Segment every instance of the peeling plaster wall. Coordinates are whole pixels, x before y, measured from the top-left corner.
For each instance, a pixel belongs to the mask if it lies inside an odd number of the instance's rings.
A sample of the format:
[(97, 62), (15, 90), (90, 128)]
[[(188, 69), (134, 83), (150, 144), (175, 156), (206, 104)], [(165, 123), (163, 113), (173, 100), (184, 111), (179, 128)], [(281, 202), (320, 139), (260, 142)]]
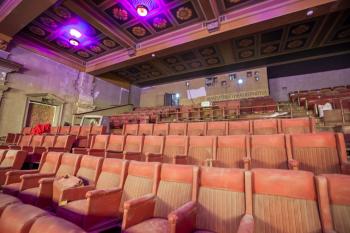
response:
[(10, 88), (4, 95), (0, 107), (0, 136), (4, 136), (9, 132), (19, 132), (23, 126), (27, 98), (26, 94), (43, 93), (48, 93), (53, 94), (65, 101), (62, 116), (62, 122), (71, 122), (72, 118), (72, 114), (76, 112), (78, 106), (84, 106), (82, 103), (100, 108), (107, 107), (114, 105), (127, 104), (127, 100), (121, 97), (122, 88), (104, 81), (95, 77), (85, 73), (81, 73), (77, 70), (34, 53), (21, 47), (15, 47), (10, 50), (10, 55), (9, 59), (23, 65), (23, 69), (18, 73), (14, 73), (8, 74), (8, 84)]

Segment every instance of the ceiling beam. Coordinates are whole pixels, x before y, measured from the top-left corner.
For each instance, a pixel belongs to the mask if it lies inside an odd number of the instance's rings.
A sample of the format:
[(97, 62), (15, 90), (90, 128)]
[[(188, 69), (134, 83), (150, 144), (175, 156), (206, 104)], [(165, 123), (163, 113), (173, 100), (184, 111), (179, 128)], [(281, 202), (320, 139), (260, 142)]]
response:
[(169, 54), (186, 50), (211, 43), (216, 43), (227, 39), (258, 32), (259, 31), (277, 27), (286, 24), (299, 21), (307, 18), (305, 11), (310, 8), (315, 9), (314, 16), (325, 14), (329, 12), (331, 7), (337, 0), (321, 0), (317, 1), (311, 0), (288, 0), (284, 1), (276, 0), (268, 0), (254, 5), (231, 12), (225, 15), (226, 20), (221, 22), (220, 30), (210, 33), (206, 29), (202, 27), (202, 23), (195, 24), (182, 29), (159, 36), (141, 43), (134, 57), (129, 57), (126, 51), (118, 51), (101, 57), (88, 62), (86, 70), (95, 75), (107, 72), (140, 62), (147, 60), (152, 53), (156, 53), (158, 57), (164, 56)]
[(22, 29), (29, 23), (54, 4), (55, 4), (57, 0), (32, 0), (28, 1), (24, 0), (21, 1), (17, 0), (12, 1), (6, 1), (3, 5), (0, 10), (0, 23), (1, 33), (6, 35), (12, 37), (16, 34)]
[(109, 21), (103, 16), (98, 13), (94, 8), (87, 4), (85, 0), (68, 0), (63, 3), (65, 6), (81, 17), (89, 23), (108, 36), (119, 43), (125, 48), (136, 48), (136, 43), (121, 30), (114, 24)]
[(206, 20), (208, 21), (213, 20), (218, 18), (220, 14), (218, 9), (217, 0), (199, 0), (199, 4), (202, 11)]

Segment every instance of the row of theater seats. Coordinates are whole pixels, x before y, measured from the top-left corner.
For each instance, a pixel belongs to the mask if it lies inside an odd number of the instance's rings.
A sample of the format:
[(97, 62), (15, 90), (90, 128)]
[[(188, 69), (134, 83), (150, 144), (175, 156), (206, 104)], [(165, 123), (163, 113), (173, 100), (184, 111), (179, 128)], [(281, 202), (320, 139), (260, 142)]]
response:
[[(7, 172), (6, 184), (2, 186), (4, 194), (0, 194), (0, 232), (13, 233), (40, 232), (81, 232), (78, 226), (87, 231), (99, 231), (114, 227), (121, 222), (122, 232), (128, 233), (197, 232), (244, 233), (248, 232), (265, 233), (278, 233), (282, 232), (299, 233), (333, 232), (346, 233), (350, 232), (349, 216), (350, 212), (350, 176), (335, 174), (325, 174), (314, 177), (311, 172), (273, 169), (254, 169), (250, 171), (231, 168), (213, 168), (182, 165), (151, 163), (78, 155), (66, 153), (49, 152), (44, 154), (38, 171), (13, 171)], [(58, 178), (68, 174), (85, 179), (85, 186), (57, 189)], [(51, 205), (53, 211), (60, 219), (45, 211), (28, 205), (18, 204), (22, 202), (43, 208)], [(77, 225), (69, 225), (63, 218)], [(52, 219), (39, 220), (43, 217)], [(18, 196), (13, 198), (8, 195)]]
[(70, 152), (73, 146), (77, 139), (77, 136), (73, 135), (62, 135), (58, 136), (52, 135), (22, 135), (18, 141), (16, 145), (4, 145), (0, 146), (0, 150), (4, 150), (8, 149), (13, 150), (21, 150), (27, 152), (26, 159), (26, 163), (36, 163), (40, 161), (42, 153), (50, 151), (66, 152)]
[[(77, 139), (78, 143), (82, 145), (82, 147), (87, 146), (88, 142), (89, 136), (94, 135), (105, 134), (106, 132), (106, 128), (105, 126), (89, 125), (87, 126), (62, 126), (52, 127), (50, 128), (50, 132), (46, 133), (46, 135), (73, 135), (77, 137)], [(22, 129), (21, 133), (17, 134), (9, 133), (6, 139), (6, 144), (15, 144), (19, 141), (21, 136), (24, 135), (31, 135), (32, 129), (31, 127), (26, 127)]]
[(256, 168), (298, 169), (311, 171), (316, 174), (325, 173), (345, 173), (350, 174), (350, 165), (347, 159), (344, 137), (342, 133), (312, 133), (310, 134), (298, 134), (250, 135), (212, 136), (177, 136), (173, 135), (169, 136), (97, 135), (93, 140), (90, 148), (73, 148), (73, 153), (94, 155), (99, 157), (114, 158), (152, 162), (175, 163), (182, 164), (203, 165), (219, 167)]
[(310, 133), (315, 131), (315, 118), (294, 118), (292, 119), (266, 119), (256, 120), (234, 121), (217, 121), (181, 123), (169, 123), (147, 124), (125, 124), (123, 128), (122, 135), (178, 135), (199, 136), (210, 135), (215, 136), (245, 134), (265, 134), (288, 133)]

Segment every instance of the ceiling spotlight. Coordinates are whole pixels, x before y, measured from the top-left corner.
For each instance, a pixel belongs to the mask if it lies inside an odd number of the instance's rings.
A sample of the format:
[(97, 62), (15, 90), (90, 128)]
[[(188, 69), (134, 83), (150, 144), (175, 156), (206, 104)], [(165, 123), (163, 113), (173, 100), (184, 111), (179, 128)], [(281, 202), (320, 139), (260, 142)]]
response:
[(179, 93), (176, 93), (175, 96), (177, 99), (181, 96), (180, 95)]
[(138, 15), (142, 16), (143, 17), (147, 16), (148, 14), (148, 8), (146, 6), (142, 5), (138, 5), (136, 8)]
[(238, 79), (238, 84), (243, 84), (243, 79)]
[(71, 45), (76, 46), (80, 45), (79, 44), (79, 41), (75, 39), (71, 38), (69, 41)]
[(308, 16), (312, 16), (314, 13), (315, 12), (311, 9), (307, 11), (306, 15)]
[(155, 53), (151, 53), (153, 54), (150, 56), (155, 57), (156, 56)]
[(70, 34), (70, 35), (76, 38), (80, 38), (82, 35), (79, 31), (73, 28), (72, 29), (71, 28), (69, 32)]

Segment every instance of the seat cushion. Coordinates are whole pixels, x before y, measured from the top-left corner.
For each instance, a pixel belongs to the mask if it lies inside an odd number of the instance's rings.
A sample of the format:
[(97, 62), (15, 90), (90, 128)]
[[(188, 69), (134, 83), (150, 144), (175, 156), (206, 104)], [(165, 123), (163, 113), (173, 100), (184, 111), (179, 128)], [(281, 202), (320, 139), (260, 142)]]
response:
[(70, 221), (80, 226), (83, 225), (84, 216), (88, 215), (87, 214), (88, 208), (88, 203), (87, 199), (83, 199), (85, 200), (79, 200), (70, 202), (65, 205), (61, 206), (57, 209), (57, 215)]
[(20, 203), (20, 200), (17, 198), (10, 195), (5, 194), (1, 194), (0, 192), (0, 217), (2, 212), (8, 205), (16, 203)]
[(3, 189), (3, 193), (8, 194), (15, 196), (17, 196), (18, 192), (19, 192), (20, 186), (21, 183), (14, 183), (7, 185), (3, 185), (2, 188)]
[(52, 216), (44, 216), (37, 219), (32, 226), (29, 232), (30, 233), (42, 233), (43, 231), (53, 233), (60, 233), (64, 232), (69, 233), (81, 233), (85, 232), (84, 230), (70, 222), (67, 221), (61, 218), (56, 217)]
[(39, 187), (34, 187), (36, 188), (32, 188), (21, 191), (18, 195), (18, 196), (22, 201), (23, 203), (30, 204), (35, 204), (36, 200), (37, 200), (39, 192)]
[(152, 218), (138, 224), (131, 227), (125, 230), (124, 233), (154, 233), (169, 232), (169, 228), (168, 221), (167, 219), (159, 218)]

